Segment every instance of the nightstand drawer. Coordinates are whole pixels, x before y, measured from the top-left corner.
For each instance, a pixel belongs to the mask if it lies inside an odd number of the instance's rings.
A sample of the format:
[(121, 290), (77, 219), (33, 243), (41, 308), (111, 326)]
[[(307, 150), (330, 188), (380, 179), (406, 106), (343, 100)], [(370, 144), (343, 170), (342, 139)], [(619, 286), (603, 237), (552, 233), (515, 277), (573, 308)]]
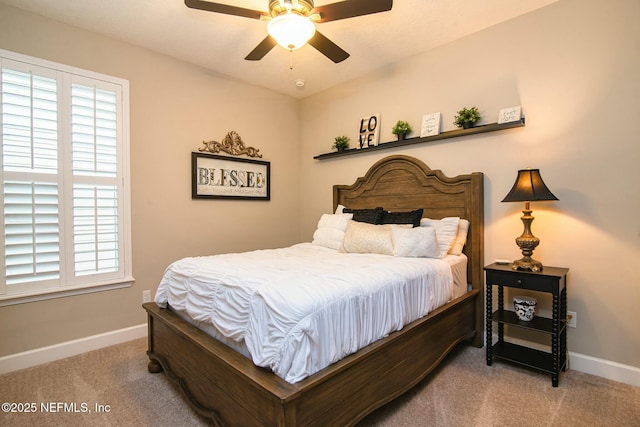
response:
[(533, 279), (529, 276), (522, 275), (517, 273), (499, 272), (492, 272), (487, 274), (487, 281), (489, 284), (506, 286), (518, 288), (528, 288), (539, 281), (537, 279)]
[(505, 286), (515, 288), (520, 288), (542, 292), (557, 293), (564, 287), (564, 278), (537, 273), (525, 273), (517, 271), (492, 271), (486, 270), (486, 276), (487, 284)]

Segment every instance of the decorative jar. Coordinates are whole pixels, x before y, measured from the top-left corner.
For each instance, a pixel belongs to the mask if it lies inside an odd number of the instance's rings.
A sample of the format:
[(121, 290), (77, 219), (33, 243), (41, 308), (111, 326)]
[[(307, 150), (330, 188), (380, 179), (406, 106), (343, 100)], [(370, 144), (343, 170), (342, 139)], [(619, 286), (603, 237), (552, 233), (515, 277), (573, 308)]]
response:
[(527, 296), (514, 296), (514, 308), (516, 313), (518, 317), (521, 321), (531, 321), (534, 316), (535, 307), (538, 301), (535, 298)]

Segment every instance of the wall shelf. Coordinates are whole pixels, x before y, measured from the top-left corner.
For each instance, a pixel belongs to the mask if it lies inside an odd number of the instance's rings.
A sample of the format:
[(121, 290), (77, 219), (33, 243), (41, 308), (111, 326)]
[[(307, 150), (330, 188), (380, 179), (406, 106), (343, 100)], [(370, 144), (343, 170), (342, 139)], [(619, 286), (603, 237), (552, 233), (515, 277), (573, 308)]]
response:
[(450, 131), (446, 131), (434, 136), (409, 138), (399, 141), (387, 142), (374, 146), (362, 149), (353, 148), (345, 150), (342, 152), (333, 152), (321, 154), (313, 157), (314, 159), (319, 160), (345, 156), (374, 151), (430, 142), (440, 140), (497, 131), (525, 126), (525, 119), (523, 116), (519, 121), (501, 124), (494, 123), (474, 127), (467, 129), (458, 129)]

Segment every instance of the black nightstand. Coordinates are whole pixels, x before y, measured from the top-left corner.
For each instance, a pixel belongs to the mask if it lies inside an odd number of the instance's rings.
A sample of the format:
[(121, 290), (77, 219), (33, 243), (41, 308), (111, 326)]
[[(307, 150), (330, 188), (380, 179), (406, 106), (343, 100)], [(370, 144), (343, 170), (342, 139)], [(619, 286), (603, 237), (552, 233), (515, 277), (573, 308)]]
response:
[[(502, 359), (517, 363), (546, 372), (551, 374), (553, 388), (558, 386), (559, 374), (560, 370), (566, 371), (567, 365), (567, 334), (566, 327), (567, 309), (566, 276), (569, 269), (554, 267), (544, 267), (542, 271), (536, 272), (513, 270), (511, 265), (500, 265), (495, 263), (485, 267), (486, 281), (486, 353), (487, 365), (491, 366), (494, 358)], [(552, 319), (536, 315), (528, 322), (519, 320), (515, 312), (504, 308), (504, 286), (539, 292), (544, 292), (552, 294)], [(551, 353), (504, 341), (504, 324), (534, 330), (551, 335)], [(498, 305), (497, 310), (493, 311), (492, 289), (494, 285), (498, 287)], [(493, 345), (492, 329), (493, 322), (497, 322), (498, 330), (498, 341)]]

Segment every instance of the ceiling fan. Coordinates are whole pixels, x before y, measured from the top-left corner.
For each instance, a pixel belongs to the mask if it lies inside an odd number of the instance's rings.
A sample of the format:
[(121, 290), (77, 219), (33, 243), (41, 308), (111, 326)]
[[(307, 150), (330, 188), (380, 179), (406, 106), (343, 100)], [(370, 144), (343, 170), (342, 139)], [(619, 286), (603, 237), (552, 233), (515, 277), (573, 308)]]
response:
[(261, 60), (277, 43), (291, 51), (299, 48), (308, 43), (335, 63), (343, 61), (348, 58), (349, 54), (315, 29), (315, 23), (322, 23), (392, 10), (393, 0), (349, 0), (315, 7), (313, 0), (269, 0), (269, 12), (258, 11), (235, 6), (200, 0), (185, 0), (185, 5), (190, 8), (243, 17), (268, 21), (267, 30), (269, 35), (246, 56), (244, 60)]

